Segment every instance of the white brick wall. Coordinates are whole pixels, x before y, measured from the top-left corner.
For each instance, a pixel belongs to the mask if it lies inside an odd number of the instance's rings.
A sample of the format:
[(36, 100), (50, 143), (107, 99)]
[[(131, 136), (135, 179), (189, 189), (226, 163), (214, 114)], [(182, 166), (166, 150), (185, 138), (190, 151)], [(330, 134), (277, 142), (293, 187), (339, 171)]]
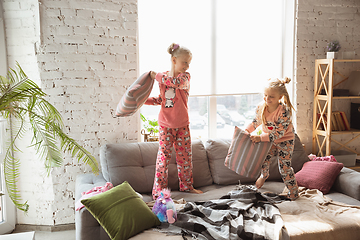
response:
[[(134, 116), (124, 119), (116, 119), (112, 117), (111, 112), (115, 107), (125, 90), (137, 77), (137, 63), (129, 56), (136, 55), (136, 41), (127, 43), (122, 40), (130, 37), (136, 40), (137, 12), (137, 1), (113, 1), (100, 0), (92, 2), (67, 0), (57, 1), (44, 0), (41, 6), (41, 16), (42, 51), (37, 53), (40, 58), (39, 65), (41, 69), (42, 83), (45, 87), (44, 90), (49, 93), (49, 100), (59, 107), (65, 106), (61, 113), (64, 115), (67, 132), (81, 143), (94, 155), (98, 157), (99, 147), (108, 142), (137, 141), (138, 117)], [(84, 171), (75, 160), (65, 157), (66, 166), (52, 170), (52, 177), (55, 196), (55, 202), (52, 207), (54, 214), (54, 224), (74, 223), (74, 183), (75, 177), (79, 172)], [(119, 33), (110, 35), (111, 31)], [(53, 73), (56, 77), (54, 80)]]
[[(336, 0), (298, 0), (297, 10), (296, 51), (296, 61), (295, 65), (296, 71), (296, 85), (297, 123), (297, 131), (301, 139), (306, 145), (307, 152), (310, 152), (312, 148), (312, 128), (313, 98), (314, 80), (315, 68), (314, 70), (315, 59), (322, 58), (326, 58), (326, 52), (325, 48), (328, 42), (334, 40), (339, 40), (341, 46), (340, 55), (342, 51), (356, 50), (358, 59), (360, 52), (360, 1), (354, 0), (348, 0), (344, 1)], [(350, 100), (348, 101), (334, 102), (334, 110), (344, 109), (349, 118), (349, 112)], [(347, 74), (356, 67), (360, 70), (360, 64), (356, 65), (349, 64), (345, 65), (337, 65), (337, 70), (345, 74)], [(351, 146), (359, 151), (359, 140), (353, 142)], [(350, 139), (350, 136), (340, 136), (340, 138)], [(335, 143), (333, 147), (339, 147)]]
[[(8, 59), (9, 67), (14, 67), (17, 60), (29, 77), (37, 83), (41, 84), (38, 68), (37, 58), (35, 52), (35, 44), (40, 41), (39, 24), (38, 0), (18, 1), (3, 1), (5, 25)], [(17, 215), (18, 223), (23, 223), (47, 225), (53, 224), (52, 215), (53, 214), (52, 207), (54, 201), (53, 184), (51, 178), (46, 177), (46, 172), (43, 166), (43, 162), (37, 157), (32, 149), (28, 149), (27, 146), (30, 145), (31, 135), (27, 134), (23, 141), (17, 143), (22, 152), (17, 152), (16, 155), (21, 161), (20, 171), (21, 175), (18, 186), (21, 192), (23, 200), (27, 200), (31, 207), (28, 215), (24, 215), (21, 211)]]
[[(106, 0), (88, 1), (60, 0), (43, 0), (40, 5), (37, 0), (5, 0), (3, 4), (5, 11), (5, 18), (9, 66), (13, 67), (17, 60), (28, 75), (39, 84), (48, 95), (48, 100), (55, 105), (63, 116), (66, 132), (98, 158), (99, 147), (108, 142), (114, 143), (128, 141), (137, 141), (139, 120), (137, 116), (125, 118), (112, 118), (112, 113), (125, 90), (137, 78), (137, 48), (136, 44), (137, 34), (137, 0), (111, 1)], [(26, 150), (23, 154), (19, 154), (22, 164), (21, 172), (22, 176), (19, 186), (24, 199), (29, 200), (30, 208), (29, 215), (18, 212), (18, 224), (53, 225), (74, 223), (74, 189), (76, 175), (89, 169), (65, 154), (63, 167), (54, 169), (49, 177), (44, 176), (43, 162), (35, 156), (33, 151)], [(21, 143), (24, 149), (29, 142), (30, 136)]]

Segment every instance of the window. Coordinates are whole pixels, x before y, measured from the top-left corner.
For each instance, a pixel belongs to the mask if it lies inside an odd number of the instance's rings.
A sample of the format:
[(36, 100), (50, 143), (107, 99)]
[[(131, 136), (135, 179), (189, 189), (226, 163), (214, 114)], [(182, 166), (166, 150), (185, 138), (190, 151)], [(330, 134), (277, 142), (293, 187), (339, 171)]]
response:
[[(5, 155), (4, 150), (5, 141), (4, 136), (6, 135), (2, 134), (5, 132), (5, 119), (0, 119), (0, 154), (1, 160), (4, 159)], [(0, 187), (0, 223), (4, 221), (4, 217), (3, 212), (4, 214), (3, 207), (4, 209), (3, 197), (4, 193), (3, 189), (3, 185), (1, 182)], [(3, 170), (0, 166), (0, 179), (3, 179)]]
[[(172, 0), (138, 0), (139, 29), (139, 65), (140, 73), (151, 70), (158, 72), (170, 70), (170, 56), (166, 50), (171, 43), (175, 42), (187, 47), (192, 51), (193, 57), (189, 70), (191, 77), (191, 83), (189, 105), (190, 126), (192, 138), (199, 138), (203, 139), (219, 137), (226, 138), (231, 138), (234, 130), (233, 126), (245, 127), (251, 122), (255, 112), (255, 107), (262, 101), (263, 85), (269, 77), (292, 77), (294, 10), (294, 1), (278, 0), (271, 1), (265, 0), (246, 1), (230, 0), (184, 0), (180, 2)], [(152, 106), (143, 106), (141, 111), (147, 117), (157, 119), (158, 110)], [(155, 83), (152, 96), (158, 95), (158, 89)], [(287, 86), (291, 96), (293, 87)]]
[[(10, 137), (9, 131), (7, 131), (8, 127), (5, 120), (1, 118), (0, 114), (0, 194), (0, 234), (8, 233), (12, 231), (15, 227), (15, 207), (8, 196), (6, 191), (3, 173), (4, 171), (2, 161), (4, 158), (4, 144)], [(5, 77), (7, 70), (6, 55), (5, 34), (3, 16), (3, 11), (2, 6), (0, 1), (0, 75)]]
[(228, 139), (232, 137), (234, 130), (234, 126), (244, 128), (251, 123), (255, 115), (255, 109), (262, 99), (262, 94), (240, 94), (242, 95), (219, 96), (214, 97), (216, 104), (215, 117), (212, 118), (215, 120), (212, 124), (209, 120), (211, 112), (209, 107), (210, 105), (210, 97), (189, 97), (189, 111), (191, 135), (193, 139), (202, 139), (203, 141), (211, 137), (211, 133), (217, 137)]
[(7, 120), (0, 118), (0, 162), (1, 160), (0, 169), (0, 234), (8, 233), (12, 231), (15, 227), (15, 207), (7, 194), (3, 173), (4, 171), (2, 162), (5, 156), (5, 144), (8, 140), (10, 136), (9, 135), (9, 129), (7, 125)]

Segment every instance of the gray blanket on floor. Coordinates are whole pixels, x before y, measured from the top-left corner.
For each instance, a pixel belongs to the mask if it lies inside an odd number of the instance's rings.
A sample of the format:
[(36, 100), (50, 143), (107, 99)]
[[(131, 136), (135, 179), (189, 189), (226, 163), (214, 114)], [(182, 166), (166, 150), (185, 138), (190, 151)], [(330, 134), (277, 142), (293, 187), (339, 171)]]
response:
[(182, 210), (178, 212), (178, 220), (173, 224), (164, 223), (158, 227), (158, 231), (170, 234), (182, 234), (185, 240), (185, 236), (190, 236), (194, 239), (212, 239), (216, 240), (227, 239), (264, 239), (285, 240), (290, 239), (278, 208), (274, 204), (287, 199), (284, 197), (269, 193), (260, 193), (254, 186), (240, 185), (236, 189), (217, 200), (194, 202), (188, 202)]

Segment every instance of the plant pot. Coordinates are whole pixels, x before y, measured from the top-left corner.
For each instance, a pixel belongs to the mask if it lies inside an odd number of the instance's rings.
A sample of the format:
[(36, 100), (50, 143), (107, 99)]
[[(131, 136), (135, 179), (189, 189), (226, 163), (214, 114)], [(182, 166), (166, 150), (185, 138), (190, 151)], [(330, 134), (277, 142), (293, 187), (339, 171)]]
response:
[(337, 59), (338, 57), (338, 52), (327, 52), (327, 59)]
[(155, 136), (153, 132), (149, 133), (146, 133), (144, 129), (142, 129), (141, 133), (144, 137), (144, 142), (155, 142), (159, 141), (159, 140), (158, 136)]
[(159, 140), (158, 136), (150, 136), (147, 138), (147, 142), (155, 142), (159, 141)]

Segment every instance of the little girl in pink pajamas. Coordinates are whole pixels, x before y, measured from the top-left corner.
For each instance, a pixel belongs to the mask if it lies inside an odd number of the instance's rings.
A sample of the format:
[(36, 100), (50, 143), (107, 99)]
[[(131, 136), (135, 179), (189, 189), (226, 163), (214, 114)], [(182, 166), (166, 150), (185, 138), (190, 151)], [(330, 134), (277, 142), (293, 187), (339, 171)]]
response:
[(285, 84), (290, 82), (290, 78), (285, 78), (284, 80), (274, 79), (269, 79), (269, 85), (265, 88), (264, 95), (264, 103), (258, 106), (256, 112), (256, 116), (251, 124), (245, 129), (249, 134), (262, 124), (262, 134), (250, 136), (252, 142), (269, 141), (273, 143), (265, 160), (262, 166), (261, 175), (257, 180), (255, 184), (257, 188), (261, 188), (266, 180), (269, 176), (270, 161), (273, 156), (277, 156), (278, 160), (278, 165), (281, 176), (288, 190), (288, 197), (292, 200), (298, 199), (298, 187), (293, 170), (291, 166), (291, 161), (294, 148), (294, 140), (295, 136), (291, 119), (291, 110), (293, 107), (286, 89)]
[(190, 75), (187, 71), (192, 58), (192, 54), (188, 49), (173, 43), (168, 49), (168, 52), (171, 56), (171, 70), (166, 72), (160, 73), (150, 72), (151, 78), (159, 82), (160, 94), (158, 98), (151, 97), (144, 103), (148, 105), (161, 105), (158, 119), (159, 127), (159, 148), (156, 163), (156, 167), (154, 183), (152, 193), (154, 200), (160, 195), (161, 190), (168, 187), (168, 166), (171, 159), (172, 148), (175, 147), (180, 191), (188, 191), (194, 193), (202, 193), (202, 191), (194, 189), (193, 185), (192, 166), (191, 135), (190, 135), (188, 109), (187, 105), (190, 86)]

